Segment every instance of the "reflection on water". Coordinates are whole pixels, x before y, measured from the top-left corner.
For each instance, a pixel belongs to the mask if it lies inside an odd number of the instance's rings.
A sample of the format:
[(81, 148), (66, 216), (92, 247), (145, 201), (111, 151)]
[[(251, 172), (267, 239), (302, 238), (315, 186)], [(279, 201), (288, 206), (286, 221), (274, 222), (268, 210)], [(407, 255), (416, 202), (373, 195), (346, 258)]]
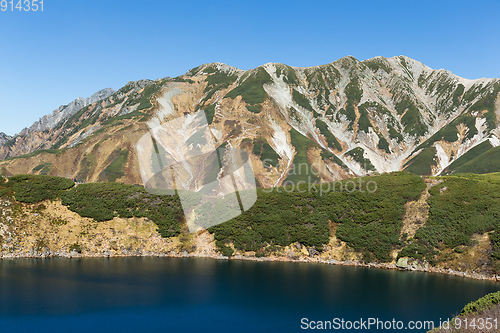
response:
[(384, 320), (437, 320), (453, 315), (468, 302), (500, 288), (494, 282), (470, 280), (447, 275), (314, 264), (273, 262), (227, 261), (199, 258), (122, 258), (104, 259), (84, 258), (86, 259), (0, 260), (0, 325), (15, 332), (90, 332), (112, 331), (131, 332), (147, 330), (154, 332), (291, 332), (300, 331), (300, 318), (312, 320), (331, 320), (336, 317), (351, 320), (372, 317)]

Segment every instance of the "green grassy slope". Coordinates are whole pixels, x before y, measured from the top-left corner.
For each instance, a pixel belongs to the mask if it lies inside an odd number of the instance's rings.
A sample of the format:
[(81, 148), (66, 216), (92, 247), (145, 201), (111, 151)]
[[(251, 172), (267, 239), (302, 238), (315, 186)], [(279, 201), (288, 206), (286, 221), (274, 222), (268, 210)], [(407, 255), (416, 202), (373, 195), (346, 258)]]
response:
[(432, 171), (431, 166), (436, 164), (435, 157), (436, 159), (436, 151), (434, 147), (429, 147), (424, 149), (417, 155), (404, 165), (404, 170), (418, 175), (431, 175)]
[(482, 143), (471, 149), (452, 163), (446, 168), (445, 173), (451, 173), (455, 172), (458, 168), (475, 158), (479, 156), (492, 148), (492, 146), (488, 140)]
[(466, 163), (459, 167), (454, 173), (467, 173), (472, 172), (480, 174), (490, 173), (495, 172), (500, 172), (500, 146), (490, 149)]

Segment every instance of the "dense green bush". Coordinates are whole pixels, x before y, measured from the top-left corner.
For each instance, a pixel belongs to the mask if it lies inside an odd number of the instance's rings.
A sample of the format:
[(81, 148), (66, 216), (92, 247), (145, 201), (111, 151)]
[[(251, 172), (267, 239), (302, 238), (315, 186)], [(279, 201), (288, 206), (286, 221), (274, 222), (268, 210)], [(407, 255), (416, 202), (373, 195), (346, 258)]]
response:
[(144, 89), (141, 95), (141, 97), (139, 101), (139, 105), (136, 110), (137, 111), (147, 109), (152, 107), (151, 101), (150, 101), (152, 97), (158, 93), (161, 89), (161, 85), (155, 82), (148, 84)]
[(314, 170), (311, 164), (309, 163), (307, 155), (307, 150), (312, 147), (319, 147), (315, 142), (300, 133), (293, 128), (291, 128), (290, 133), (292, 146), (295, 147), (297, 152), (294, 158), (293, 162), (293, 166), (289, 173), (288, 177), (286, 179), (285, 183), (291, 182), (293, 183), (297, 183), (301, 181), (305, 181), (307, 183), (312, 183), (319, 180), (318, 174)]
[(345, 153), (345, 155), (351, 156), (354, 160), (360, 164), (365, 170), (376, 170), (369, 159), (364, 157), (364, 149), (360, 147), (357, 147)]
[[(335, 223), (339, 223), (337, 230), (337, 237), (356, 250), (364, 253), (365, 261), (373, 260), (388, 261), (392, 260), (390, 253), (393, 247), (399, 245), (399, 235), (401, 227), (401, 219), (404, 212), (404, 204), (409, 201), (417, 199), (425, 187), (425, 183), (420, 177), (406, 173), (399, 172), (360, 179), (365, 182), (374, 181), (377, 185), (377, 190), (370, 194), (360, 183), (356, 183), (356, 190), (349, 193), (331, 193), (327, 196), (322, 197), (326, 204), (330, 203), (329, 218)], [(367, 186), (370, 190), (373, 186)]]
[(204, 101), (208, 101), (212, 97), (214, 93), (223, 89), (227, 88), (235, 82), (237, 78), (237, 74), (232, 74), (232, 75), (228, 73), (223, 71), (219, 71), (215, 68), (211, 67), (207, 67), (203, 71), (209, 74), (206, 79), (207, 85), (204, 91), (207, 94), (203, 100)]
[(477, 314), (495, 305), (500, 303), (500, 291), (490, 293), (476, 301), (470, 303), (465, 306), (461, 311), (460, 316), (465, 316), (471, 314)]
[(209, 124), (211, 124), (215, 115), (215, 108), (216, 104), (212, 104), (208, 106), (204, 109), (204, 110), (206, 117), (208, 125)]
[(392, 126), (390, 125), (388, 126), (389, 130), (389, 135), (391, 139), (396, 139), (398, 143), (404, 141), (404, 140), (403, 136)]
[(52, 165), (51, 162), (42, 162), (37, 166), (32, 169), (33, 172), (39, 172), (40, 175), (48, 175), (52, 169)]
[(318, 194), (293, 192), (289, 193), (280, 193), (276, 191), (267, 192), (259, 189), (258, 200), (250, 210), (239, 216), (227, 222), (210, 228), (209, 231), (213, 233), (218, 245), (223, 249), (224, 245), (232, 242), (236, 249), (247, 251), (261, 251), (268, 245), (286, 246), (296, 242), (309, 246), (321, 247), (329, 241), (329, 225), (327, 215), (315, 209), (316, 204), (314, 198)]
[(465, 153), (452, 163), (446, 168), (447, 173), (452, 173), (454, 172), (463, 165), (473, 160), (484, 153), (493, 148), (489, 140), (487, 140), (482, 143), (476, 146)]
[[(500, 268), (500, 174), (447, 176), (445, 181), (431, 188), (429, 219), (425, 227), (420, 228), (408, 244), (400, 241), (401, 220), (405, 203), (418, 198), (426, 186), (421, 177), (404, 172), (322, 184), (296, 183), (292, 186), (270, 189), (258, 189), (258, 199), (254, 206), (239, 216), (222, 224), (209, 228), (222, 254), (230, 256), (234, 253), (229, 244), (242, 251), (254, 251), (260, 256), (269, 254), (280, 248), (297, 242), (320, 251), (329, 241), (330, 233), (336, 225), (336, 236), (355, 250), (364, 254), (365, 261), (392, 261), (391, 252), (395, 247), (404, 246), (400, 255), (433, 261), (441, 248), (447, 247), (459, 251), (470, 244), (472, 234), (497, 231), (489, 235), (493, 246), (492, 262)], [(17, 200), (30, 203), (61, 197), (63, 204), (76, 213), (100, 221), (109, 220), (115, 218), (146, 217), (157, 223), (159, 232), (164, 238), (179, 235), (181, 226), (184, 222), (179, 196), (151, 194), (141, 187), (116, 183), (98, 183), (82, 184), (76, 187), (71, 180), (49, 176), (17, 175), (4, 182), (0, 177), (0, 191), (12, 190)]]
[(390, 73), (392, 71), (390, 63), (385, 59), (383, 58), (371, 58), (373, 59), (369, 59), (362, 62), (364, 64), (368, 67), (374, 72), (376, 72), (380, 69), (384, 70), (386, 73)]
[[(446, 247), (452, 249), (458, 246), (469, 246), (473, 233), (483, 233), (491, 231), (499, 226), (500, 218), (500, 184), (498, 176), (490, 175), (479, 176), (475, 175), (463, 175), (462, 177), (454, 176), (447, 176), (445, 181), (429, 189), (431, 196), (428, 201), (430, 206), (429, 213), (429, 218), (426, 226), (421, 228), (416, 232), (413, 243), (406, 248), (400, 253), (400, 257), (406, 256), (433, 261), (439, 249)], [(492, 242), (496, 241), (495, 234), (492, 234)], [(497, 258), (500, 259), (500, 251)]]
[(360, 114), (360, 117), (358, 121), (358, 128), (366, 133), (369, 133), (369, 127), (373, 127), (370, 121), (369, 116), (369, 112), (367, 109), (367, 105), (368, 107), (369, 103), (362, 103), (364, 104), (358, 106), (358, 110)]
[(500, 172), (500, 146), (489, 149), (478, 156), (463, 164), (463, 165), (456, 169), (455, 173), (468, 173), (472, 172), (480, 174), (496, 172)]
[(292, 89), (292, 93), (293, 99), (296, 103), (305, 109), (311, 111), (313, 110), (312, 106), (311, 106), (307, 97), (295, 89)]
[(0, 197), (7, 195), (12, 191), (3, 183), (7, 180), (1, 175), (0, 176)]
[[(219, 247), (232, 243), (237, 250), (265, 252), (277, 246), (285, 246), (298, 242), (308, 247), (320, 249), (329, 242), (330, 230), (330, 222), (338, 224), (336, 236), (356, 250), (364, 252), (367, 260), (389, 261), (392, 247), (399, 243), (399, 235), (401, 224), (401, 217), (404, 212), (404, 204), (408, 201), (418, 198), (425, 185), (421, 178), (407, 173), (395, 173), (386, 175), (333, 183), (317, 184), (301, 184), (290, 187), (261, 190), (259, 188), (257, 202), (250, 210), (232, 220), (208, 229), (214, 234)], [(368, 181), (375, 182), (367, 186)]]
[(361, 100), (363, 94), (363, 90), (361, 89), (360, 84), (358, 78), (353, 78), (346, 87), (344, 91), (348, 100), (352, 103), (354, 104), (358, 104)]
[(141, 187), (116, 183), (91, 183), (89, 184), (82, 184), (68, 191), (62, 195), (62, 203), (81, 216), (92, 218), (97, 221), (103, 221), (110, 220), (116, 217), (129, 218), (134, 217), (145, 217), (149, 218), (158, 225), (158, 232), (164, 237), (172, 237), (180, 234), (180, 225), (183, 221), (182, 211), (180, 205), (180, 201), (177, 196), (163, 195), (155, 195), (147, 192)]
[(269, 144), (265, 141), (261, 139), (255, 139), (253, 145), (253, 153), (256, 155), (260, 155), (261, 159), (264, 163), (265, 168), (266, 167), (271, 165), (274, 166), (278, 166), (280, 157)]
[(34, 203), (46, 200), (53, 200), (59, 197), (64, 191), (73, 187), (74, 183), (72, 180), (64, 178), (41, 175), (40, 176), (28, 175), (17, 175), (11, 177), (5, 185), (11, 189), (14, 193), (16, 200), (26, 203)]
[(389, 154), (391, 153), (390, 150), (389, 144), (386, 139), (382, 136), (379, 136), (379, 142), (377, 148), (383, 150), (384, 150)]

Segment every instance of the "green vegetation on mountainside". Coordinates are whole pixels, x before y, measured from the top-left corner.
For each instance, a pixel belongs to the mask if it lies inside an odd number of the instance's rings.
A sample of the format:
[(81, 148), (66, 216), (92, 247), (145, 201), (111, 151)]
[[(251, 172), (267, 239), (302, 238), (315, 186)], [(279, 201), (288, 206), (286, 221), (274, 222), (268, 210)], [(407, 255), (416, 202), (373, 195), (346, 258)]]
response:
[(441, 260), (447, 260), (438, 256), (444, 249), (454, 249), (459, 252), (464, 246), (471, 246), (473, 235), (492, 231), (499, 226), (500, 218), (500, 174), (479, 175), (469, 174), (446, 176), (443, 182), (429, 189), (431, 196), (428, 200), (429, 208), (429, 218), (425, 226), (417, 230), (413, 239), (408, 240), (408, 245), (400, 252), (399, 257), (412, 257), (418, 259), (425, 259), (434, 264)]
[(380, 69), (384, 70), (387, 73), (391, 73), (392, 69), (390, 64), (387, 60), (387, 59), (380, 57), (376, 57), (378, 58), (374, 58), (363, 61), (361, 62), (364, 64), (368, 67), (375, 73)]
[(216, 92), (227, 88), (235, 82), (237, 78), (237, 74), (230, 74), (224, 71), (219, 71), (216, 67), (212, 66), (207, 66), (203, 71), (208, 74), (207, 79), (206, 77), (207, 85), (204, 91), (207, 95), (204, 97), (203, 101), (209, 101)]
[[(255, 251), (260, 255), (270, 254), (281, 247), (297, 242), (320, 251), (329, 241), (331, 226), (337, 224), (336, 235), (354, 249), (363, 253), (366, 260), (390, 261), (390, 252), (395, 246), (399, 246), (399, 234), (404, 205), (407, 201), (416, 199), (425, 186), (420, 177), (405, 173), (394, 173), (385, 175), (332, 183), (316, 184), (302, 184), (283, 188), (267, 189), (258, 189), (258, 201), (252, 208), (236, 218), (208, 230), (213, 233), (219, 247), (225, 254), (230, 254), (230, 242), (239, 250)], [(163, 237), (170, 237), (178, 235), (184, 222), (179, 196), (150, 194), (141, 187), (116, 183), (96, 183), (82, 184), (75, 187), (73, 182), (67, 179), (55, 177), (26, 175), (19, 175), (2, 184), (4, 193), (12, 191), (18, 201), (33, 203), (48, 199), (61, 198), (64, 205), (84, 217), (92, 218), (97, 221), (109, 220), (115, 217), (146, 217), (158, 224), (158, 230)]]
[(146, 217), (150, 219), (158, 225), (158, 232), (164, 237), (172, 237), (180, 234), (180, 226), (183, 220), (182, 211), (178, 196), (160, 195), (151, 194), (141, 187), (116, 183), (92, 183), (90, 184), (81, 184), (62, 195), (62, 203), (81, 216), (92, 218), (97, 221), (103, 221), (110, 220), (114, 217), (128, 218), (135, 217)]
[(42, 150), (38, 150), (28, 154), (13, 157), (3, 160), (4, 161), (14, 160), (19, 159), (27, 159), (43, 154), (49, 154), (53, 155), (58, 156), (62, 155), (66, 150), (67, 149), (46, 149)]
[(436, 166), (436, 160), (435, 162), (436, 155), (436, 151), (434, 147), (428, 147), (423, 150), (404, 165), (404, 170), (418, 175), (431, 175), (432, 171), (431, 166)]
[(401, 101), (396, 103), (396, 109), (398, 113), (403, 115), (401, 121), (405, 128), (404, 131), (409, 134), (415, 136), (423, 136), (428, 130), (428, 128), (424, 121), (423, 122), (422, 116), (418, 108), (412, 100), (406, 98)]
[(263, 85), (272, 81), (271, 77), (269, 75), (264, 68), (260, 67), (254, 70), (251, 70), (244, 74), (239, 85), (234, 89), (229, 92), (225, 97), (233, 99), (240, 95), (244, 101), (248, 104), (248, 110), (255, 113), (260, 113), (261, 105), (264, 101), (267, 94), (264, 89)]
[(65, 190), (72, 188), (75, 184), (72, 180), (64, 178), (40, 175), (37, 176), (33, 175), (17, 175), (10, 177), (8, 182), (3, 185), (11, 190), (15, 193), (14, 196), (17, 201), (27, 203), (34, 203), (46, 200), (53, 200), (61, 196)]
[(446, 169), (446, 173), (451, 173), (455, 172), (458, 168), (477, 157), (484, 153), (492, 148), (492, 146), (489, 141), (490, 140), (488, 140), (484, 142), (471, 149), (461, 156), (456, 160), (449, 165)]
[(456, 169), (455, 173), (468, 173), (472, 172), (480, 174), (491, 173), (496, 172), (500, 172), (500, 146), (496, 147), (488, 150), (476, 157), (465, 163)]
[(459, 134), (457, 126), (463, 124), (469, 129), (465, 138), (470, 139), (474, 137), (477, 133), (477, 130), (475, 126), (476, 122), (476, 117), (468, 115), (461, 115), (449, 124), (442, 128), (427, 140), (417, 147), (417, 151), (419, 149), (431, 147), (434, 143), (438, 141), (443, 140), (450, 142), (456, 142), (459, 138)]
[(100, 176), (100, 180), (106, 180), (112, 182), (116, 181), (116, 179), (121, 178), (124, 174), (123, 168), (127, 161), (129, 153), (129, 149), (122, 149), (118, 148), (112, 153), (108, 159), (109, 165), (105, 168)]
[(407, 173), (394, 173), (375, 177), (370, 177), (339, 182), (318, 184), (298, 184), (287, 187), (259, 190), (257, 203), (248, 211), (232, 220), (209, 229), (215, 236), (218, 246), (227, 247), (231, 242), (237, 250), (254, 251), (263, 255), (271, 254), (279, 247), (286, 246), (297, 242), (310, 247), (314, 246), (320, 251), (329, 240), (329, 224), (338, 225), (336, 235), (354, 249), (363, 253), (365, 260), (391, 261), (390, 253), (394, 246), (399, 245), (399, 234), (404, 205), (408, 201), (418, 198), (425, 185), (421, 178)]
[(322, 120), (318, 119), (316, 122), (316, 126), (319, 130), (322, 135), (326, 138), (327, 143), (330, 148), (334, 148), (341, 152), (342, 148), (340, 144), (333, 134), (329, 131), (327, 124)]
[[(322, 199), (325, 205), (330, 208), (330, 217), (333, 223), (339, 223), (336, 234), (338, 238), (346, 242), (349, 246), (362, 253), (366, 261), (376, 260), (386, 262), (392, 259), (390, 253), (393, 248), (401, 245), (399, 238), (401, 227), (401, 219), (404, 212), (404, 206), (408, 201), (417, 200), (425, 186), (423, 180), (417, 176), (402, 172), (398, 172), (374, 177), (362, 178), (365, 182), (372, 181), (376, 183), (377, 190), (371, 194), (371, 185), (366, 183), (366, 189), (356, 184), (356, 191), (340, 193), (336, 192), (330, 193)], [(351, 181), (359, 182), (359, 178)], [(345, 184), (350, 182), (346, 180)]]
[[(392, 250), (401, 250), (398, 257), (410, 257), (427, 260), (432, 265), (451, 259), (443, 253), (455, 253), (455, 257), (474, 244), (473, 235), (488, 233), (493, 247), (490, 264), (496, 272), (500, 270), (500, 173), (483, 175), (469, 174), (459, 174), (443, 177), (444, 181), (430, 188), (429, 217), (425, 225), (419, 228), (412, 239), (401, 238), (401, 225), (406, 203), (418, 199), (427, 185), (421, 177), (405, 172), (396, 172), (382, 175), (327, 183), (313, 184), (295, 182), (288, 186), (278, 188), (257, 190), (258, 198), (254, 206), (239, 216), (222, 224), (209, 228), (214, 235), (217, 245), (223, 254), (231, 255), (234, 248), (240, 251), (255, 251), (259, 257), (279, 253), (282, 248), (297, 242), (320, 253), (329, 242), (332, 231), (337, 238), (362, 255), (366, 262), (387, 262), (392, 260)], [(149, 193), (141, 187), (116, 183), (92, 183), (75, 186), (73, 181), (58, 177), (27, 175), (18, 175), (9, 178), (7, 183), (0, 177), (0, 196), (13, 195), (18, 201), (30, 204), (60, 198), (69, 209), (84, 217), (92, 218), (97, 221), (106, 221), (114, 218), (147, 217), (157, 224), (159, 233), (164, 237), (178, 236), (185, 223), (180, 200), (177, 195), (161, 195)]]
[(379, 141), (377, 147), (379, 149), (383, 150), (388, 154), (392, 153), (391, 152), (390, 150), (389, 143), (387, 141), (383, 136), (379, 136)]
[(80, 163), (79, 170), (76, 176), (76, 179), (83, 180), (87, 180), (88, 175), (92, 172), (97, 164), (97, 160), (95, 154), (92, 152), (89, 153), (84, 155), (84, 156)]
[(358, 78), (353, 78), (348, 84), (345, 88), (344, 92), (347, 98), (347, 100), (345, 105), (345, 109), (341, 109), (338, 114), (343, 114), (346, 116), (350, 123), (348, 127), (349, 130), (352, 130), (354, 123), (356, 119), (356, 115), (354, 107), (358, 105), (361, 99), (363, 94), (363, 90), (361, 89), (360, 84)]
[(490, 93), (487, 94), (473, 105), (471, 107), (468, 112), (477, 111), (486, 111), (484, 115), (486, 119), (488, 126), (490, 130), (494, 128), (496, 124), (495, 102), (499, 92), (500, 92), (500, 81), (496, 81), (498, 82), (488, 84), (493, 88)]
[(312, 147), (317, 147), (317, 144), (313, 141), (300, 133), (293, 128), (291, 128), (290, 133), (292, 146), (296, 149), (297, 153), (296, 153), (293, 161), (293, 165), (290, 171), (288, 176), (285, 181), (285, 184), (289, 183), (293, 183), (295, 184), (301, 181), (308, 183), (312, 183), (320, 180), (317, 173), (309, 162), (307, 155), (307, 150)]
[(265, 167), (273, 166), (277, 167), (279, 164), (279, 159), (280, 157), (269, 144), (265, 141), (260, 139), (256, 139), (253, 143), (253, 154), (258, 155), (263, 163)]
[(363, 169), (368, 170), (375, 170), (375, 168), (369, 159), (364, 157), (364, 149), (360, 147), (357, 147), (345, 153), (345, 155), (351, 156), (354, 160), (360, 164)]
[(52, 163), (50, 162), (42, 162), (37, 166), (32, 169), (33, 172), (37, 172), (41, 175), (48, 175), (52, 169)]

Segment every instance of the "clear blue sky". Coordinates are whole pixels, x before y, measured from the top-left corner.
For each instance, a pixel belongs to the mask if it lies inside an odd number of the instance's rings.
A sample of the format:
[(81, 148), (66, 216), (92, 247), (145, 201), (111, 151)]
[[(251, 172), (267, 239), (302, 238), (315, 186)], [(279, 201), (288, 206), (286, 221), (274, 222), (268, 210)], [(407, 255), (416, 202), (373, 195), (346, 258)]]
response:
[(110, 87), (117, 90), (131, 80), (150, 79), (179, 75), (200, 64), (219, 61), (243, 69), (253, 68), (268, 62), (279, 62), (294, 66), (310, 66), (329, 63), (348, 54), (362, 60), (380, 55), (388, 57), (405, 55), (418, 60), (433, 68), (445, 68), (460, 76), (471, 79), (482, 77), (500, 77), (500, 2), (496, 1), (290, 1), (191, 1), (45, 0), (43, 12), (0, 12), (0, 131), (12, 135), (27, 127), (44, 115), (80, 96), (86, 97), (103, 88)]

